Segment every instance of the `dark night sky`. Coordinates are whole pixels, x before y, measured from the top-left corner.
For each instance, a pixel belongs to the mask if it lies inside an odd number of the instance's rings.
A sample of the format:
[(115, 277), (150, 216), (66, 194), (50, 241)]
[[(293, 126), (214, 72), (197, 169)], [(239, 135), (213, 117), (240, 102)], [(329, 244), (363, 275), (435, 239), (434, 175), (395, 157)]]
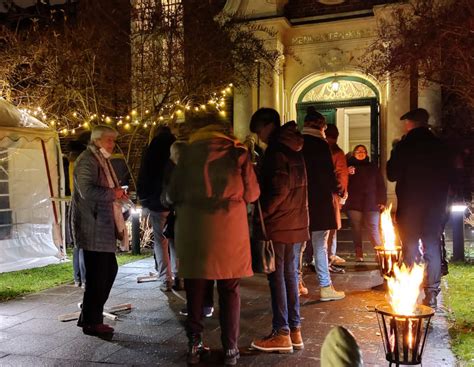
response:
[[(18, 5), (22, 7), (26, 7), (32, 5), (36, 3), (36, 0), (14, 0), (13, 2)], [(50, 2), (52, 5), (66, 2), (63, 0), (50, 0)], [(0, 1), (0, 12), (6, 11), (3, 5), (3, 1), (1, 0)]]

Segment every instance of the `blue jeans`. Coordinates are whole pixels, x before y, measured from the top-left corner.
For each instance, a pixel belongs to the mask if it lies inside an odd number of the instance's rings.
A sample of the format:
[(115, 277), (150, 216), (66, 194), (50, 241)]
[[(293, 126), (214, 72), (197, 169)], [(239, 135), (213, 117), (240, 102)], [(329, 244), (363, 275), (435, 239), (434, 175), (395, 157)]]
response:
[(275, 257), (275, 272), (268, 275), (269, 284), (271, 293), (272, 310), (273, 314), (272, 324), (273, 330), (277, 331), (282, 329), (289, 330), (292, 328), (301, 326), (298, 287), (298, 276), (296, 264), (296, 260), (300, 255), (301, 244), (292, 244), (274, 243)]
[(364, 222), (365, 226), (368, 231), (371, 243), (374, 247), (382, 245), (380, 234), (379, 225), (380, 213), (377, 211), (369, 211), (365, 212), (353, 210), (348, 210), (347, 214), (351, 222), (351, 225), (353, 241), (355, 247), (356, 257), (363, 257), (362, 232)]
[(154, 242), (154, 248), (155, 268), (158, 274), (158, 280), (161, 282), (171, 282), (178, 272), (177, 265), (177, 260), (174, 241), (165, 237), (163, 233), (169, 212), (160, 212), (150, 211), (150, 218), (153, 230)]
[(322, 231), (315, 231), (311, 232), (311, 242), (312, 240), (314, 258), (316, 271), (319, 282), (321, 288), (326, 287), (331, 285), (331, 280), (329, 271), (328, 260), (328, 251), (327, 253), (329, 230), (324, 230)]
[(73, 250), (73, 265), (74, 281), (80, 283), (85, 284), (86, 282), (86, 272), (84, 260), (84, 254), (83, 249), (80, 249), (75, 246)]

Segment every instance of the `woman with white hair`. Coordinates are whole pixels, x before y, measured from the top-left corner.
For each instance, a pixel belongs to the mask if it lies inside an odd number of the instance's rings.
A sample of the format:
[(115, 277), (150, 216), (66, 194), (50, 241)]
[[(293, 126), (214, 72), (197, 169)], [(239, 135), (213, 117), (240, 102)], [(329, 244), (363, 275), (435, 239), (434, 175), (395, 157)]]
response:
[(78, 323), (85, 334), (94, 335), (100, 335), (113, 333), (114, 329), (103, 323), (103, 308), (107, 300), (118, 270), (115, 254), (117, 241), (126, 237), (126, 230), (119, 200), (127, 199), (126, 193), (120, 186), (109, 159), (113, 152), (118, 132), (109, 126), (100, 125), (93, 128), (90, 143), (87, 148), (77, 159), (74, 171), (74, 190), (72, 200), (72, 227), (75, 246), (83, 250), (86, 273), (86, 286), (83, 299), (82, 310)]

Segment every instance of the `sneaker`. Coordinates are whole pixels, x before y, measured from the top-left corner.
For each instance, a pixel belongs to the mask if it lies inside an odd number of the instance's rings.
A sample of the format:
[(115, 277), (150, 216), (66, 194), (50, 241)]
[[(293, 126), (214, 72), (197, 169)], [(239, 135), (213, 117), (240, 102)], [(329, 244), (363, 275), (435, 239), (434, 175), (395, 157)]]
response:
[(358, 263), (363, 262), (364, 262), (364, 258), (362, 257), (356, 257), (356, 262), (360, 262)]
[(289, 332), (284, 330), (274, 331), (268, 336), (261, 339), (254, 340), (251, 344), (252, 348), (265, 352), (293, 353), (293, 348), (292, 343)]
[(75, 281), (74, 283), (74, 287), (81, 287), (81, 282), (79, 281)]
[(306, 286), (305, 285), (304, 281), (302, 279), (299, 281), (298, 288), (298, 292), (300, 296), (302, 295), (306, 295), (308, 294), (308, 290)]
[[(204, 307), (203, 312), (203, 316), (207, 318), (209, 318), (213, 316), (214, 308), (212, 307)], [(179, 314), (184, 316), (188, 316), (188, 311), (186, 307), (184, 308), (182, 308), (179, 312)]]
[(332, 265), (341, 265), (346, 263), (346, 260), (336, 255), (331, 255), (329, 258), (329, 264)]
[(304, 345), (303, 340), (301, 334), (301, 327), (290, 328), (290, 337), (292, 345), (294, 350), (300, 350), (304, 349)]
[(210, 353), (210, 348), (204, 345), (202, 341), (200, 336), (192, 336), (189, 341), (188, 344), (187, 363), (191, 365), (199, 364), (202, 356), (203, 356)]
[(336, 291), (332, 285), (326, 287), (322, 287), (320, 290), (320, 301), (328, 301), (339, 300), (345, 298), (345, 293), (343, 292)]
[(345, 269), (339, 266), (333, 265), (329, 265), (329, 267), (328, 268), (330, 272), (335, 273), (343, 274), (345, 273)]
[(214, 308), (212, 307), (204, 307), (203, 309), (203, 313), (204, 317), (209, 318), (213, 316)]
[(229, 349), (225, 350), (225, 354), (224, 363), (226, 366), (232, 366), (237, 364), (237, 361), (240, 357), (239, 349), (237, 348), (232, 348), (234, 349)]

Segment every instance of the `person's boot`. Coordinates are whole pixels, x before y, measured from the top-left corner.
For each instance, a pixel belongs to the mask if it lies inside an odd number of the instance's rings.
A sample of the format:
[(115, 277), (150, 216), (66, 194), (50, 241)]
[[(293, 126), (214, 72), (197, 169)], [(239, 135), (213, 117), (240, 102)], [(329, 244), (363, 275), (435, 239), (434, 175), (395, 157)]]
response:
[(210, 348), (204, 345), (202, 341), (201, 335), (197, 334), (192, 334), (194, 335), (189, 336), (188, 347), (187, 359), (187, 363), (192, 365), (197, 364), (200, 362), (202, 356), (210, 352)]
[(294, 350), (300, 350), (304, 349), (304, 345), (301, 333), (301, 327), (290, 328), (290, 336), (292, 344)]
[(345, 298), (345, 293), (341, 291), (336, 291), (333, 286), (332, 284), (326, 287), (321, 287), (320, 292), (320, 301), (330, 301), (339, 300)]
[(437, 296), (438, 292), (431, 290), (426, 290), (425, 288), (425, 296), (422, 302), (424, 306), (425, 305), (428, 306), (436, 310), (437, 308)]
[(226, 349), (225, 351), (224, 364), (227, 366), (232, 366), (237, 364), (237, 361), (240, 357), (240, 353), (238, 348), (234, 348), (232, 349)]
[(270, 335), (261, 339), (254, 340), (251, 344), (252, 348), (265, 352), (293, 353), (293, 347), (289, 331), (285, 330), (274, 331), (274, 329)]

